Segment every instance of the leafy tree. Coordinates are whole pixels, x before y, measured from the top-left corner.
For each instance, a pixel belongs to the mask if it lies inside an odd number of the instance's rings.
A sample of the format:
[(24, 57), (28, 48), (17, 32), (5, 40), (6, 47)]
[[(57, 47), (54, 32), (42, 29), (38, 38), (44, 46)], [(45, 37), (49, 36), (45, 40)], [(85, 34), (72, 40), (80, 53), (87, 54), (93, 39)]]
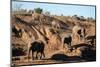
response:
[(76, 14), (72, 16), (74, 17), (79, 17), (76, 15)]
[(80, 19), (77, 15), (74, 15), (71, 17), (77, 20), (81, 20)]
[(44, 10), (40, 8), (36, 8), (33, 10), (37, 13), (41, 14), (43, 11)]
[(80, 16), (80, 20), (85, 21), (86, 20), (84, 16)]

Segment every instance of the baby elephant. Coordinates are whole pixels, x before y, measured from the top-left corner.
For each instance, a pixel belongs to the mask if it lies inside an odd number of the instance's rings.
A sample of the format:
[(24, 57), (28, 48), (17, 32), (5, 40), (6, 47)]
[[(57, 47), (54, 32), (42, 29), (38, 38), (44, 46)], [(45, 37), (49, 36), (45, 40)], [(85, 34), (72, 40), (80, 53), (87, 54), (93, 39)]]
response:
[[(29, 56), (30, 54), (31, 49), (32, 51), (32, 58), (34, 61), (34, 52), (36, 52), (36, 56), (37, 60), (38, 58), (42, 59), (42, 56), (45, 57), (44, 50), (44, 46), (46, 45), (42, 42), (34, 41), (36, 42), (31, 43), (31, 46), (29, 50)], [(39, 55), (40, 52), (40, 57)]]

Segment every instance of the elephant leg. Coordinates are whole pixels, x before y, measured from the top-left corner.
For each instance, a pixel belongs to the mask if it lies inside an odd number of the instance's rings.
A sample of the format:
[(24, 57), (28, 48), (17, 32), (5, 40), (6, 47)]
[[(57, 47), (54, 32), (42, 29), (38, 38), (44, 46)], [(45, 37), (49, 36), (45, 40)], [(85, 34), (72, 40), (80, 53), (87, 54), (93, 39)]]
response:
[(45, 56), (44, 52), (39, 53), (41, 54), (40, 57), (40, 59), (44, 58)]
[(45, 57), (44, 51), (42, 54), (43, 54), (43, 57)]
[(34, 60), (34, 51), (32, 51), (32, 60)]
[(42, 59), (42, 54), (44, 53), (40, 52), (40, 59)]
[(38, 52), (36, 52), (36, 59), (38, 59)]

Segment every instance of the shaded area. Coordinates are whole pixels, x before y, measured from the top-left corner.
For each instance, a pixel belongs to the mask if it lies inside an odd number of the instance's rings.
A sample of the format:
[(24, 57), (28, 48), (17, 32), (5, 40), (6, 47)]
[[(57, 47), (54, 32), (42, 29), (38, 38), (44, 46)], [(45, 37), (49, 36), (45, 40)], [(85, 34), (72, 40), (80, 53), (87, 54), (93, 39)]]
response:
[(49, 59), (59, 61), (76, 61), (82, 59), (78, 56), (68, 56), (64, 54), (55, 54)]
[(86, 49), (82, 51), (82, 59), (84, 59), (88, 61), (96, 61), (96, 50), (88, 49)]
[(77, 49), (75, 50), (79, 49), (80, 52), (81, 50), (81, 56), (80, 54), (81, 59), (83, 59), (87, 61), (96, 61), (96, 48), (92, 45), (87, 44), (83, 43), (75, 45), (74, 45), (71, 47)]
[(63, 61), (68, 61), (66, 62), (74, 61), (78, 62), (83, 60), (86, 61), (96, 61), (95, 51), (94, 53), (92, 52), (91, 54), (91, 51), (85, 52), (84, 50), (82, 53), (82, 57), (78, 56), (68, 56), (64, 54), (54, 54), (50, 59), (50, 60)]
[(12, 50), (12, 55), (13, 57), (17, 56), (21, 56), (26, 54), (23, 50), (22, 48), (17, 48), (13, 47)]
[(63, 54), (55, 54), (49, 59), (59, 61), (64, 61), (68, 60), (68, 56), (67, 56)]

